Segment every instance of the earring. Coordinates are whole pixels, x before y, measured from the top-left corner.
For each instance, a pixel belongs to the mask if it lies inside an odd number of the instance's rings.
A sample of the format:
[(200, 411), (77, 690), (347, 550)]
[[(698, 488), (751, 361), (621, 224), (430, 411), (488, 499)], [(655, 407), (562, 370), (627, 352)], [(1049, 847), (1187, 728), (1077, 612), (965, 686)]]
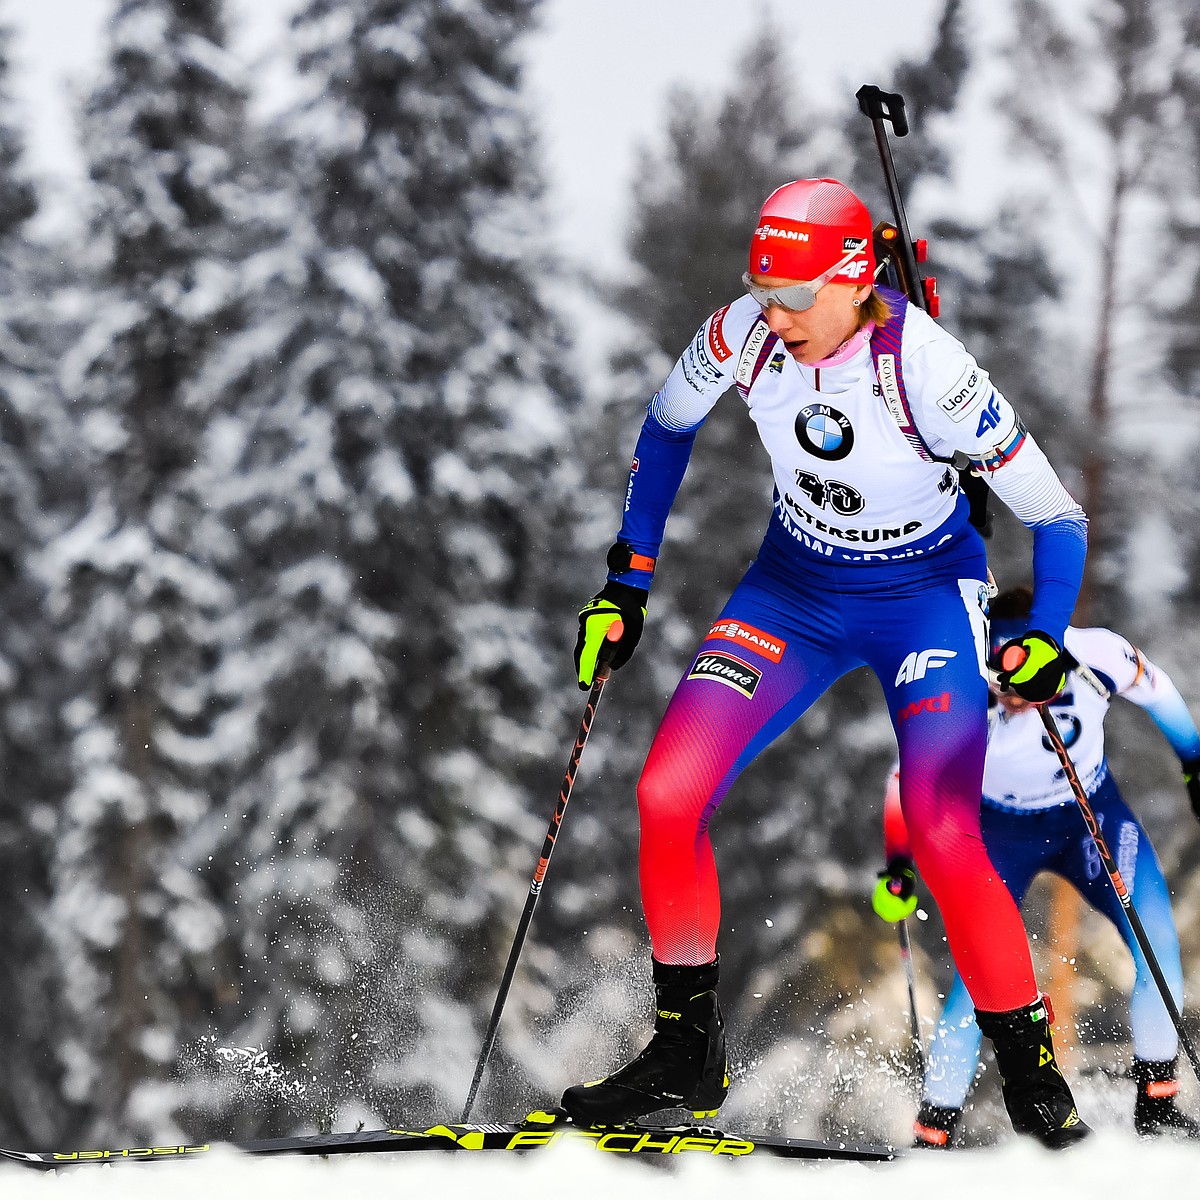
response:
[(861, 299), (856, 298), (852, 302), (854, 307), (858, 308), (861, 304)]

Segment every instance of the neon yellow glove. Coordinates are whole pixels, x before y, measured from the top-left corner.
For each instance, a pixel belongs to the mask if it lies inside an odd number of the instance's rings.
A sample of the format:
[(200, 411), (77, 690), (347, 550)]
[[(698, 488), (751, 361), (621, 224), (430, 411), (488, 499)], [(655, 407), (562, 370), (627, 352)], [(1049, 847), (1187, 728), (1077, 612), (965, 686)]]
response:
[(1181, 761), (1183, 776), (1193, 810), (1199, 820), (1200, 818), (1200, 758)]
[(1066, 682), (1066, 671), (1070, 663), (1053, 637), (1041, 631), (1031, 630), (1021, 637), (1007, 641), (990, 660), (1001, 687), (1012, 691), (1025, 700), (1034, 704), (1045, 704), (1060, 693)]
[[(574, 653), (574, 662), (581, 690), (587, 690), (594, 683), (602, 649), (609, 657), (609, 664), (614, 671), (621, 668), (631, 657), (643, 630), (648, 596), (648, 590), (610, 580), (579, 612), (579, 631)], [(608, 642), (614, 649), (609, 650), (605, 643), (609, 634), (619, 622), (623, 628), (615, 641)]]
[(872, 904), (877, 916), (890, 923), (897, 923), (912, 914), (918, 903), (915, 887), (915, 869), (910, 859), (898, 857), (890, 860), (885, 870), (879, 873), (878, 881), (872, 896)]

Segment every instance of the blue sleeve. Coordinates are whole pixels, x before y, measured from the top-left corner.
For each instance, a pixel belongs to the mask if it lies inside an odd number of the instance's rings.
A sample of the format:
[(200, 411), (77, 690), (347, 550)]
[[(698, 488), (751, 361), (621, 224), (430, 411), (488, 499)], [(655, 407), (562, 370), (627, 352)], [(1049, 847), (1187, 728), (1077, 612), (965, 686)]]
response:
[(1082, 581), (1087, 548), (1087, 519), (1082, 509), (1065, 489), (1037, 442), (1018, 421), (1009, 437), (990, 454), (974, 461), (994, 492), (1033, 533), (1034, 600), (1028, 628), (1046, 631), (1062, 645)]
[[(699, 426), (681, 430), (667, 427), (655, 417), (652, 406), (647, 412), (637, 443), (627, 486), (623, 521), (616, 540), (630, 545), (636, 552), (657, 558), (661, 547), (666, 521), (685, 473)], [(652, 572), (632, 570), (619, 573), (609, 572), (608, 579), (648, 589), (652, 579)]]
[(1135, 648), (1130, 647), (1137, 665), (1137, 673), (1133, 684), (1121, 692), (1124, 697), (1144, 709), (1156, 724), (1181, 761), (1190, 762), (1200, 758), (1200, 733), (1185, 701), (1168, 673), (1151, 662)]
[(1033, 553), (1034, 601), (1029, 623), (1030, 629), (1040, 629), (1054, 637), (1061, 646), (1066, 628), (1070, 621), (1082, 581), (1087, 548), (1087, 521), (1081, 515), (1065, 517), (1033, 527)]
[(1182, 697), (1172, 685), (1168, 692), (1143, 705), (1181, 761), (1188, 762), (1200, 758), (1200, 733)]
[[(762, 319), (760, 307), (748, 295), (712, 314), (700, 327), (649, 404), (631, 464), (622, 524), (616, 539), (640, 554), (658, 558), (667, 519), (690, 459), (695, 436), (715, 404), (732, 383), (738, 357), (733, 348), (741, 345), (751, 327)], [(608, 574), (610, 580), (649, 589), (653, 573), (642, 569)]]

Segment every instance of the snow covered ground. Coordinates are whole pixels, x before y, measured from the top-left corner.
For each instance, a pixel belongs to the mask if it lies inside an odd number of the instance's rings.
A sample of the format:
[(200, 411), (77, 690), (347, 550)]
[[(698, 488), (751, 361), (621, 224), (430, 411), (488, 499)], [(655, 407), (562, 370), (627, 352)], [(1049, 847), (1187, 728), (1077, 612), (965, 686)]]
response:
[(876, 1200), (883, 1193), (921, 1200), (966, 1197), (976, 1200), (1012, 1200), (1013, 1196), (1090, 1200), (1113, 1194), (1176, 1192), (1200, 1168), (1200, 1145), (1139, 1141), (1130, 1134), (1107, 1130), (1072, 1151), (1054, 1155), (1028, 1143), (947, 1154), (920, 1154), (887, 1164), (820, 1164), (775, 1160), (725, 1162), (695, 1157), (682, 1159), (672, 1168), (608, 1156), (585, 1147), (563, 1145), (519, 1159), (502, 1153), (425, 1154), (318, 1161), (296, 1159), (248, 1160), (224, 1151), (190, 1163), (76, 1169), (57, 1175), (34, 1174), (22, 1168), (0, 1168), (0, 1194), (7, 1200), (163, 1200), (164, 1195), (174, 1200), (364, 1200), (397, 1195), (500, 1200), (526, 1200), (532, 1195), (588, 1200), (621, 1196), (625, 1200), (725, 1200), (732, 1188), (756, 1198), (799, 1195), (854, 1200)]

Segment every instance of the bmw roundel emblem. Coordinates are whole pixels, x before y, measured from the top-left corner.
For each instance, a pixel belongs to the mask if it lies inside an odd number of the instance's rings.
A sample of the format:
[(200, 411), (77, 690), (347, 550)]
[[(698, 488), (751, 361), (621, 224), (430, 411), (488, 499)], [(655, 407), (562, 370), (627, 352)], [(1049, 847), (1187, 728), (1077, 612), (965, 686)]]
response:
[(799, 411), (795, 425), (796, 435), (802, 447), (812, 455), (828, 461), (844, 459), (851, 451), (854, 441), (853, 429), (849, 420), (843, 413), (825, 404), (807, 405)]
[[(1073, 712), (1052, 711), (1065, 748), (1070, 749), (1078, 741), (1082, 731), (1082, 724), (1079, 718)], [(1043, 734), (1042, 743), (1045, 750), (1052, 753), (1054, 749), (1048, 736)]]

